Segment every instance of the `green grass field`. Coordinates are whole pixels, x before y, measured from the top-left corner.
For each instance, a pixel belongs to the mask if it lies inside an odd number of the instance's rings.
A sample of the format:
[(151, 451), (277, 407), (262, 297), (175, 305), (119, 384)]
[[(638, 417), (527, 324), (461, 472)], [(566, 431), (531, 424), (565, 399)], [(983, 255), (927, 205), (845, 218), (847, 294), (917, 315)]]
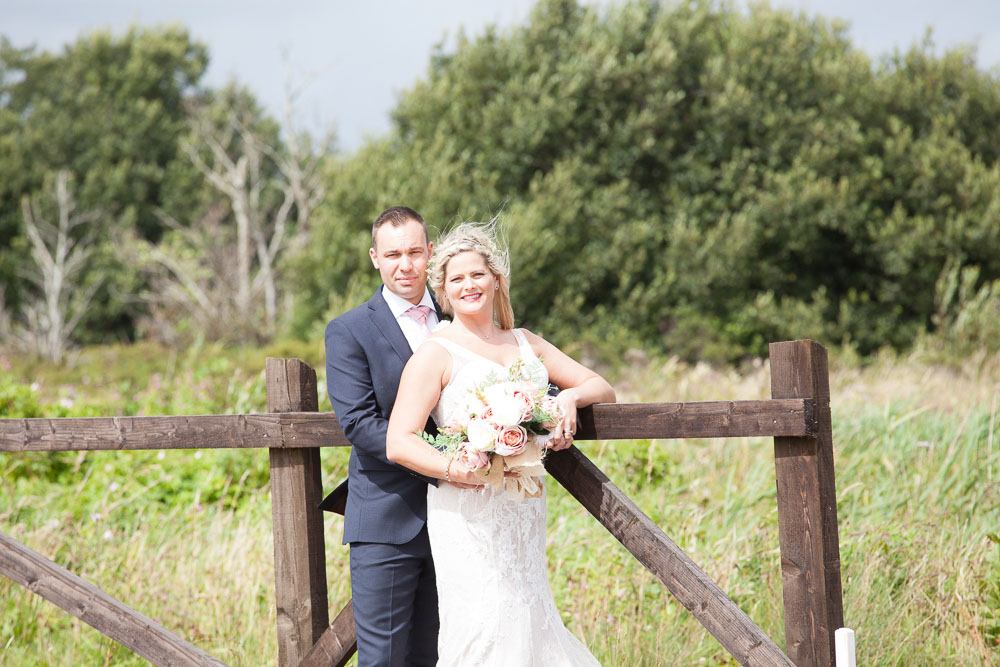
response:
[[(863, 365), (848, 358), (832, 363), (831, 383), (845, 617), (857, 634), (858, 665), (992, 665), (1000, 662), (1000, 358), (981, 355), (962, 364), (938, 365), (914, 357), (878, 359)], [(0, 454), (0, 529), (231, 665), (276, 664), (276, 644), (267, 455), (264, 451), (207, 450), (199, 451)], [(586, 442), (579, 446), (780, 645), (784, 645), (772, 442), (766, 439)], [(0, 417), (126, 414), (186, 414), (264, 411), (263, 356), (299, 356), (322, 368), (315, 349), (226, 350), (199, 347), (180, 354), (142, 346), (83, 351), (67, 371), (11, 359), (14, 367), (0, 375)], [(553, 480), (549, 480), (549, 561), (551, 586), (567, 623), (606, 665), (709, 665), (736, 664), (692, 616)], [(0, 665), (139, 665), (147, 662), (5, 578), (0, 579)], [(674, 360), (634, 358), (625, 366), (605, 369), (623, 402), (767, 398), (770, 390), (766, 363), (739, 371), (686, 365)], [(341, 518), (327, 517), (328, 582), (333, 613), (348, 600), (347, 548), (340, 545)], [(325, 487), (332, 487), (345, 476), (347, 450), (323, 451)]]

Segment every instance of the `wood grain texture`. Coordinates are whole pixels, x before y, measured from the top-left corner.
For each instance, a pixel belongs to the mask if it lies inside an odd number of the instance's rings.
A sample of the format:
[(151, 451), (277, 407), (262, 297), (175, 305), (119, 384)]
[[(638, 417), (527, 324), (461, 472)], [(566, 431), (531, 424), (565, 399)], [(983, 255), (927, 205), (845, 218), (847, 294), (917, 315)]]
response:
[(35, 593), (156, 665), (167, 667), (224, 666), (224, 663), (172, 633), (158, 623), (134, 610), (84, 580), (6, 535), (0, 532), (0, 573)]
[[(130, 417), (0, 419), (0, 451), (147, 450), (152, 449), (253, 448), (299, 449), (350, 445), (333, 413), (285, 410), (270, 414)], [(771, 437), (776, 435), (811, 436), (816, 432), (815, 410), (811, 399), (794, 398), (783, 400), (629, 404), (601, 404), (580, 410), (577, 440), (655, 438)]]
[(356, 631), (353, 614), (353, 604), (350, 600), (323, 634), (299, 665), (299, 667), (344, 667), (357, 650), (357, 642)]
[(816, 431), (811, 401), (799, 399), (769, 400), (618, 404), (600, 404), (579, 410), (577, 440), (654, 438), (659, 439), (684, 438), (769, 437), (778, 435), (812, 436)]
[(772, 394), (776, 399), (809, 398), (814, 401), (817, 427), (816, 437), (774, 437), (775, 462), (786, 642), (786, 651), (797, 666), (831, 666), (835, 658), (835, 631), (844, 625), (830, 403), (830, 395), (826, 349), (813, 341), (802, 340), (770, 344)]
[[(273, 521), (278, 644), (278, 664), (282, 667), (293, 667), (298, 664), (324, 632), (329, 622), (325, 560), (325, 547), (322, 512), (317, 508), (322, 499), (319, 449), (271, 448), (269, 452), (270, 459), (272, 514)], [(301, 360), (267, 358), (265, 364), (268, 410), (280, 412), (316, 410), (318, 402), (315, 371)]]
[(67, 418), (0, 419), (0, 451), (152, 450), (157, 449), (267, 448), (313, 448), (329, 446), (350, 446), (333, 413), (310, 413), (289, 411), (275, 414)]
[(646, 568), (650, 570), (726, 649), (742, 665), (769, 667), (793, 664), (777, 646), (679, 547), (584, 455), (575, 446), (562, 451), (549, 453), (544, 462), (549, 473), (558, 481), (630, 551)]

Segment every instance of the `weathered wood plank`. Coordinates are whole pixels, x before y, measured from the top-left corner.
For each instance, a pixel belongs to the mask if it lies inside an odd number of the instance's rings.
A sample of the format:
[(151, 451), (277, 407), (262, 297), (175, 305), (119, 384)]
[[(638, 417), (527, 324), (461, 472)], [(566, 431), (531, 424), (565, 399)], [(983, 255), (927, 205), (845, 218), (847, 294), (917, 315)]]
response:
[(127, 606), (96, 587), (5, 534), (0, 533), (0, 573), (35, 593), (156, 665), (165, 666), (224, 666), (224, 663), (172, 633), (161, 625)]
[[(234, 448), (311, 448), (349, 445), (333, 412), (284, 411), (270, 414), (26, 419), (0, 419), (0, 451), (57, 451)], [(783, 400), (629, 404), (603, 404), (580, 410), (577, 440), (604, 439), (661, 438), (773, 437), (777, 435), (810, 436), (815, 433), (815, 418), (811, 399), (794, 398)]]
[(772, 400), (617, 404), (600, 404), (580, 410), (576, 440), (653, 438), (660, 439), (683, 438), (767, 437), (777, 435), (811, 436), (815, 433), (815, 423), (811, 402), (797, 399), (778, 401)]
[(815, 401), (817, 428), (816, 438), (776, 437), (774, 442), (786, 644), (786, 651), (797, 666), (831, 666), (835, 655), (835, 631), (844, 625), (837, 516), (828, 371), (826, 350), (812, 340), (770, 343), (772, 395), (776, 398), (809, 398)]
[(770, 667), (793, 664), (777, 646), (679, 547), (584, 455), (573, 446), (566, 450), (550, 453), (544, 462), (548, 471), (648, 569), (662, 581), (671, 592), (742, 665), (765, 666)]
[(299, 665), (299, 667), (344, 667), (357, 650), (357, 642), (356, 631), (353, 614), (353, 602), (349, 601), (333, 622), (323, 634)]
[(165, 416), (131, 417), (0, 419), (0, 451), (152, 450), (156, 449), (263, 448), (311, 448), (329, 446), (350, 446), (333, 413), (282, 412), (274, 414)]
[[(324, 632), (329, 622), (325, 560), (325, 548), (322, 513), (318, 508), (322, 495), (319, 449), (304, 449), (271, 448), (270, 453), (271, 493), (273, 522), (279, 666), (292, 667), (298, 664)], [(300, 411), (305, 412), (317, 410), (318, 400), (315, 371), (301, 360), (266, 358), (265, 365), (268, 410), (278, 412)]]

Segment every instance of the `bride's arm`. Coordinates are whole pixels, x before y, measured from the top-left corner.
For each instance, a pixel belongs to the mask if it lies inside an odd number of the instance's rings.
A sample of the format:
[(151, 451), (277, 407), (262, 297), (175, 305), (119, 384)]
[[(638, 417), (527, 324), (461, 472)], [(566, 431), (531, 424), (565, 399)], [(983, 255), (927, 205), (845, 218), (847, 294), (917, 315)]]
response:
[(407, 363), (402, 373), (395, 403), (389, 420), (386, 441), (386, 454), (388, 459), (423, 475), (443, 480), (448, 479), (461, 485), (481, 485), (472, 470), (456, 459), (449, 464), (450, 459), (415, 434), (424, 429), (430, 413), (438, 401), (450, 361), (450, 354), (438, 344), (424, 344), (417, 350)]
[(556, 399), (563, 410), (565, 416), (553, 431), (552, 449), (562, 449), (571, 445), (577, 426), (577, 409), (597, 403), (612, 403), (616, 401), (614, 389), (604, 378), (581, 364), (541, 337), (534, 334), (526, 329), (522, 329), (535, 354), (541, 358), (547, 370), (550, 381), (562, 390)]

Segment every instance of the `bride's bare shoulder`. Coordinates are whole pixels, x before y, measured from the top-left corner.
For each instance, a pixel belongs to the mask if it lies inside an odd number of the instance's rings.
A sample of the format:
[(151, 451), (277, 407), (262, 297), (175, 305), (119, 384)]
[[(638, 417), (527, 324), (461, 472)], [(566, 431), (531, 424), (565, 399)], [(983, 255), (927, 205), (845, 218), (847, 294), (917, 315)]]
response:
[(539, 340), (544, 340), (539, 336), (528, 329), (523, 327), (517, 329), (530, 341)]
[(551, 344), (542, 337), (525, 328), (519, 328), (519, 331), (523, 334), (537, 356), (543, 351), (551, 347)]
[(443, 365), (450, 360), (450, 354), (444, 344), (438, 344), (438, 342), (444, 340), (443, 336), (434, 335), (428, 338), (421, 344), (416, 349), (411, 357), (411, 362), (424, 366), (429, 365)]

